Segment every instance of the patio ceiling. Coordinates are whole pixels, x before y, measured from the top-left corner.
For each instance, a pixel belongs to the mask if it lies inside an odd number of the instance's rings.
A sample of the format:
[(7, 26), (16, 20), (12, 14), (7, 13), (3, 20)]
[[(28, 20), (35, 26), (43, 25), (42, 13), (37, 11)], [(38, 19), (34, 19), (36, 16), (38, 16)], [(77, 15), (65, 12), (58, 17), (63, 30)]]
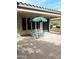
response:
[(35, 17), (39, 16), (47, 18), (60, 18), (60, 15), (58, 14), (51, 13), (40, 11), (33, 10), (20, 8), (17, 8), (17, 14), (21, 16), (28, 17)]

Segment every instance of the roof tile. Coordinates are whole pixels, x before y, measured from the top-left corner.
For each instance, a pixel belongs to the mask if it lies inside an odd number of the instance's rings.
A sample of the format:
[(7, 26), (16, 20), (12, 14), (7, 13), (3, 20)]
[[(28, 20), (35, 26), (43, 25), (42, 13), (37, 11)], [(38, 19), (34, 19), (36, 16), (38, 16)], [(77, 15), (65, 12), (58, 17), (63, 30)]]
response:
[(21, 5), (25, 7), (26, 6), (36, 8), (38, 8), (50, 11), (58, 13), (59, 13), (61, 12), (53, 9), (45, 8), (40, 6), (28, 4), (27, 3), (17, 2), (18, 7), (20, 5)]

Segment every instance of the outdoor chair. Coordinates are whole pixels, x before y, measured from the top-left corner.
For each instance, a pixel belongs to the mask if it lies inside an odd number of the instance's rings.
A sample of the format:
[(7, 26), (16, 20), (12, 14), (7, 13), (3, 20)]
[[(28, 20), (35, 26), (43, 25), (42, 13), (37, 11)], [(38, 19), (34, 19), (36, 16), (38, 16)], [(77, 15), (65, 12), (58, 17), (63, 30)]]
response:
[(31, 33), (32, 39), (37, 39), (43, 36), (43, 30), (42, 32), (39, 28), (38, 30), (33, 30)]
[(32, 39), (38, 39), (38, 34), (35, 30), (31, 32), (31, 35)]

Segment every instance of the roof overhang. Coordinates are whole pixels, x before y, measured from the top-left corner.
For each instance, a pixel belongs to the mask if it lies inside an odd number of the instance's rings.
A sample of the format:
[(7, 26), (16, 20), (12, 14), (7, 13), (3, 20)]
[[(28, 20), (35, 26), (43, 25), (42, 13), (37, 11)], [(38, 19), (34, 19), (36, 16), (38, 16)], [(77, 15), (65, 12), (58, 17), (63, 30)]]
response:
[(29, 6), (25, 5), (21, 3), (22, 4), (17, 5), (17, 13), (22, 15), (23, 16), (33, 17), (40, 16), (50, 18), (60, 18), (61, 16), (60, 12), (52, 11), (42, 9), (38, 8), (34, 7), (36, 8)]

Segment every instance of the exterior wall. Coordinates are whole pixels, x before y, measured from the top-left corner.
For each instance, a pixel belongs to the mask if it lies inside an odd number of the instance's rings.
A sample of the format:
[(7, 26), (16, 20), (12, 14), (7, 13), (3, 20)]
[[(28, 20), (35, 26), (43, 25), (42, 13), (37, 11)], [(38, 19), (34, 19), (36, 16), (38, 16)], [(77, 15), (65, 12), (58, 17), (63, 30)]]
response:
[(32, 31), (27, 30), (27, 28), (26, 26), (26, 30), (22, 30), (22, 16), (18, 15), (17, 16), (17, 34), (20, 35), (25, 35), (30, 33)]

